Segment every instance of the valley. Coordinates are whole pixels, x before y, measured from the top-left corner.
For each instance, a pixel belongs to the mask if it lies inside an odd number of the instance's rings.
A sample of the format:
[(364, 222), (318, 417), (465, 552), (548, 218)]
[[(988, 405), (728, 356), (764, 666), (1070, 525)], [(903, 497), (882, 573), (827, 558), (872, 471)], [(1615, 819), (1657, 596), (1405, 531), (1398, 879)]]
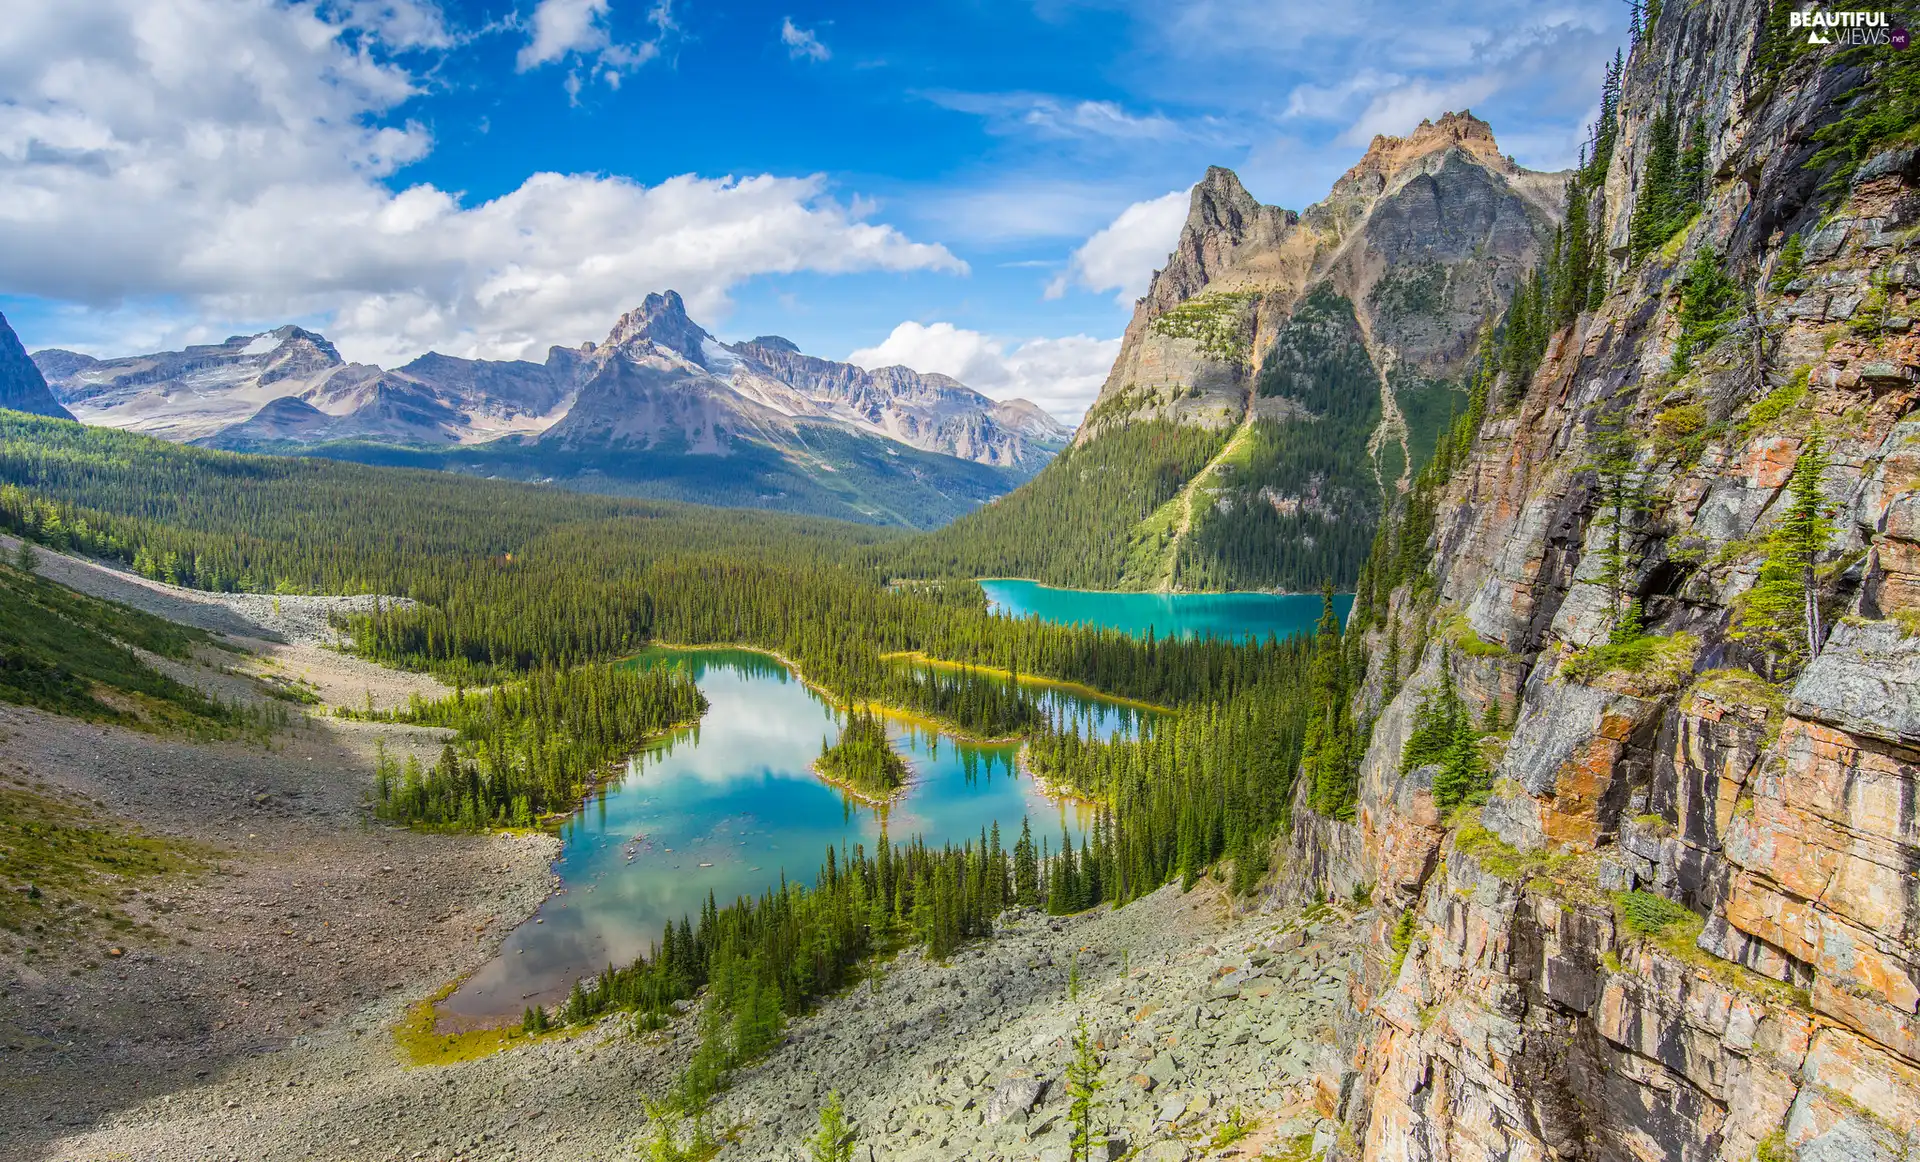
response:
[[(1144, 285), (1099, 396), (1071, 436), (946, 378), (811, 358), (778, 336), (721, 344), (669, 292), (650, 295), (600, 342), (511, 366), (433, 356), (392, 371), (341, 364), (318, 333), (296, 328), (107, 365), (0, 340), (0, 1153), (27, 1159), (772, 1162), (1907, 1162), (1920, 1154), (1920, 146), (1920, 57), (1886, 43), (1808, 43), (1783, 4), (1638, 5), (1571, 170), (1526, 170), (1464, 109), (1371, 141), (1321, 200), (1299, 211), (1262, 203), (1219, 165), (1189, 190), (1175, 248)], [(559, 456), (620, 481), (598, 490), (540, 473)], [(787, 19), (789, 64), (827, 65)]]

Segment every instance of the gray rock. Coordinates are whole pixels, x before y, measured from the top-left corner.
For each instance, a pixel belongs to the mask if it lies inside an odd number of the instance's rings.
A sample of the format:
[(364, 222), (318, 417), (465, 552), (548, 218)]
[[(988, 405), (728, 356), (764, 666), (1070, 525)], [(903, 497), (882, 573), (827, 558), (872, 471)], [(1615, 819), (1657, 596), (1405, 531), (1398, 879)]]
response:
[(1807, 667), (1791, 692), (1787, 709), (1794, 715), (1909, 747), (1920, 746), (1920, 637), (1907, 636), (1899, 624), (1885, 621), (1837, 624), (1820, 656)]
[(1806, 246), (1806, 256), (1808, 260), (1816, 262), (1826, 261), (1834, 257), (1844, 244), (1852, 223), (1850, 219), (1840, 219), (1829, 224), (1813, 234), (1808, 240)]
[(999, 1084), (988, 1101), (985, 1115), (987, 1124), (999, 1124), (1015, 1114), (1024, 1115), (1036, 1105), (1044, 1095), (1049, 1085), (1045, 1080), (1031, 1078), (1008, 1078)]
[(1191, 1156), (1186, 1144), (1174, 1140), (1168, 1139), (1155, 1142), (1147, 1146), (1136, 1156), (1140, 1162), (1185, 1162)]

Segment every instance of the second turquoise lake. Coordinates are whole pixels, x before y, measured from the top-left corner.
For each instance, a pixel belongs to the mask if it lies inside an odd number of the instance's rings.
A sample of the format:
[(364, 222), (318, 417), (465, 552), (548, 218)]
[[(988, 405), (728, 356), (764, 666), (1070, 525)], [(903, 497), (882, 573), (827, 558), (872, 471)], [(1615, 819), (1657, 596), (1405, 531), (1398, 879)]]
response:
[[(1061, 589), (1022, 579), (984, 579), (979, 582), (993, 611), (1014, 618), (1037, 616), (1046, 622), (1103, 626), (1143, 638), (1151, 631), (1156, 638), (1211, 636), (1235, 640), (1261, 640), (1271, 635), (1281, 638), (1312, 631), (1322, 608), (1319, 594), (1281, 594), (1249, 592), (1172, 594)], [(1353, 602), (1353, 594), (1335, 594), (1335, 611), (1344, 623)]]

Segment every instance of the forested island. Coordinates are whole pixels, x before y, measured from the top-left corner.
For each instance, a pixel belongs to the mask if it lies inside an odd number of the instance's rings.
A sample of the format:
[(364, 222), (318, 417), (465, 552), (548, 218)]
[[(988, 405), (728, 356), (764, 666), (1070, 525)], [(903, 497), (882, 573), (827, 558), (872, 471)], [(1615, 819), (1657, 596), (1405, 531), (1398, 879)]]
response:
[(906, 787), (911, 773), (905, 761), (894, 749), (888, 737), (883, 720), (869, 709), (849, 706), (846, 710), (846, 720), (839, 737), (830, 744), (823, 737), (820, 757), (813, 764), (814, 771), (825, 780), (868, 802), (885, 803), (897, 797)]

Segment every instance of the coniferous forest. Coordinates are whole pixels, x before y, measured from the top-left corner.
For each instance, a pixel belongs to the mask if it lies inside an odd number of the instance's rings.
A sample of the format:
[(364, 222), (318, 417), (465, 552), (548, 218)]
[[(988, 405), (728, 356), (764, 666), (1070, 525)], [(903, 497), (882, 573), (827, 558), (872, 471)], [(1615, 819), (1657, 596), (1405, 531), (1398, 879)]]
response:
[[(1412, 491), (1383, 514), (1355, 511), (1313, 560), (1256, 562), (1229, 522), (1200, 528), (1214, 558), (1238, 571), (1284, 567), (1289, 583), (1358, 574), (1356, 606), (1344, 633), (1328, 588), (1315, 632), (1284, 641), (1167, 640), (990, 616), (972, 576), (1022, 574), (1060, 583), (1098, 583), (1124, 568), (1128, 532), (1219, 450), (1220, 434), (1146, 423), (1065, 453), (1029, 487), (929, 538), (830, 521), (605, 497), (352, 464), (228, 454), (11, 413), (0, 413), (0, 529), (182, 585), (275, 592), (369, 592), (399, 598), (341, 622), (342, 640), (371, 661), (432, 672), (459, 686), (454, 697), (377, 716), (456, 732), (432, 765), (381, 759), (371, 797), (376, 815), (438, 830), (522, 826), (571, 810), (613, 764), (653, 733), (699, 718), (705, 701), (681, 671), (612, 665), (649, 644), (735, 644), (777, 652), (839, 701), (901, 708), (978, 738), (1024, 738), (1023, 764), (1052, 787), (1090, 803), (1092, 821), (1081, 841), (1023, 829), (1010, 845), (995, 828), (966, 843), (933, 849), (915, 838), (829, 851), (811, 883), (787, 881), (757, 897), (716, 901), (670, 927), (650, 954), (581, 983), (558, 1009), (526, 1012), (531, 1031), (626, 1010), (648, 1025), (704, 991), (703, 1042), (681, 1084), (680, 1105), (695, 1111), (735, 1067), (776, 1043), (783, 1020), (861, 975), (866, 957), (913, 943), (943, 956), (1017, 904), (1070, 913), (1216, 873), (1239, 891), (1258, 883), (1296, 803), (1333, 818), (1351, 818), (1370, 723), (1354, 720), (1353, 694), (1367, 678), (1359, 631), (1382, 630), (1413, 659), (1431, 627), (1382, 625), (1384, 594), (1424, 575), (1435, 501), (1504, 383), (1539, 359), (1540, 337), (1587, 294), (1592, 234), (1578, 224), (1486, 339), (1460, 415), (1424, 450)], [(1370, 418), (1347, 413), (1361, 369), (1321, 332), (1344, 334), (1349, 304), (1314, 300), (1295, 359), (1276, 358), (1261, 390), (1289, 396), (1358, 432)], [(1131, 734), (1100, 739), (989, 669), (1077, 683), (1169, 709)], [(877, 717), (861, 710), (819, 760), (828, 777), (882, 798), (907, 776)], [(1470, 730), (1448, 717), (1445, 731), (1466, 796), (1483, 776), (1462, 745)], [(1285, 472), (1301, 451), (1259, 445), (1251, 468)]]

